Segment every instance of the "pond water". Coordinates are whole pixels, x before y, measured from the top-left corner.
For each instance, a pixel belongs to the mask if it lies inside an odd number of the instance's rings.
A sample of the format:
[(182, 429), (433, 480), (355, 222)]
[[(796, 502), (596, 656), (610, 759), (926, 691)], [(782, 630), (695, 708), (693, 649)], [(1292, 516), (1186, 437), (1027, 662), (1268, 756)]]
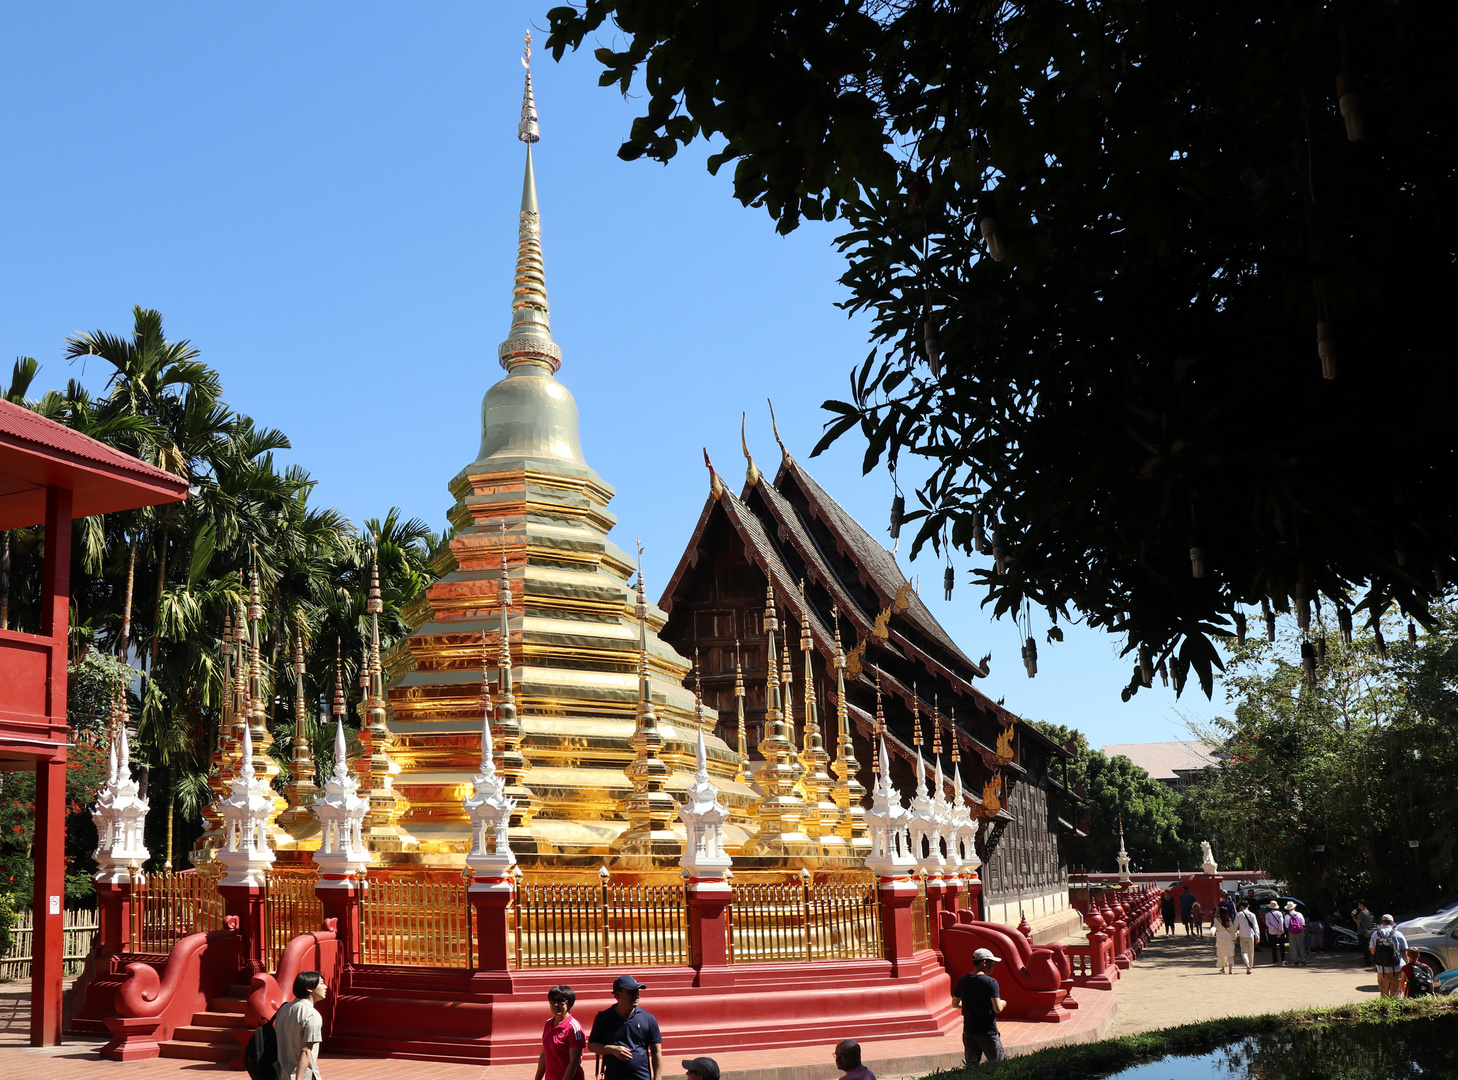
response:
[(1114, 1073), (1108, 1080), (1408, 1080), (1420, 1077), (1458, 1078), (1458, 1013), (1425, 1020), (1387, 1024), (1333, 1025), (1310, 1029), (1290, 1029), (1243, 1039), (1203, 1055), (1170, 1057)]

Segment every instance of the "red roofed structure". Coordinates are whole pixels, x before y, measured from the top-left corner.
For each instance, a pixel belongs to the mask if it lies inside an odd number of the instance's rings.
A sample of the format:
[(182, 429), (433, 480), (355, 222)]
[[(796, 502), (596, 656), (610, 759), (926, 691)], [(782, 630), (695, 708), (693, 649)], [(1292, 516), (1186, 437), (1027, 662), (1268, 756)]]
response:
[(0, 531), (44, 524), (45, 548), (41, 603), (42, 623), (39, 635), (0, 629), (0, 771), (36, 770), (34, 912), (31, 1038), (35, 1046), (60, 1042), (63, 939), (65, 776), (68, 740), (67, 711), (67, 672), (69, 631), (71, 524), (73, 518), (182, 500), (187, 496), (187, 482), (11, 402), (0, 400)]

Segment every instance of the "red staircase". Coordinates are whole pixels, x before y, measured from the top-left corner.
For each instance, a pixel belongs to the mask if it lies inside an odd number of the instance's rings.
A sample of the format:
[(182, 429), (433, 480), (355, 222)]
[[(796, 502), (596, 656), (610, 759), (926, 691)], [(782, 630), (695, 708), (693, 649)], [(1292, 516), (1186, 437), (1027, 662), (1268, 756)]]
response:
[(172, 1039), (159, 1042), (161, 1057), (201, 1060), (221, 1063), (233, 1060), (241, 1052), (240, 1040), (235, 1033), (246, 1026), (245, 1010), (250, 988), (247, 984), (238, 984), (229, 988), (225, 994), (209, 1001), (207, 1010), (193, 1014), (191, 1023), (177, 1028)]

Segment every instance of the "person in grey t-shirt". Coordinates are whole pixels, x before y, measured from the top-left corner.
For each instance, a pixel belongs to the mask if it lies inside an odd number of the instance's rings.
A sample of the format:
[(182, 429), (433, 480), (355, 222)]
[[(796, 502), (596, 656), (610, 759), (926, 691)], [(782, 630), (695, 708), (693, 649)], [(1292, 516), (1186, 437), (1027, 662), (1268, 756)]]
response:
[(273, 1021), (277, 1041), (278, 1057), (276, 1068), (278, 1080), (321, 1080), (317, 1064), (319, 1048), (322, 1038), (322, 1019), (315, 1006), (325, 998), (328, 988), (319, 972), (309, 971), (297, 974), (293, 986), (294, 999), (280, 1008)]

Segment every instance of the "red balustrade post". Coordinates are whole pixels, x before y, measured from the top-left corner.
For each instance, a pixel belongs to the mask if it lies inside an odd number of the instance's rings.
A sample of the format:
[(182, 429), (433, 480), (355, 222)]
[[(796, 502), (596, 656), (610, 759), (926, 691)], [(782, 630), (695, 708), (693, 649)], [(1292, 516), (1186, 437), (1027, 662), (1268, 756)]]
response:
[(336, 920), (336, 937), (341, 967), (361, 963), (360, 911), (366, 883), (360, 881), (352, 875), (346, 877), (322, 874), (314, 889), (321, 904), (321, 918)]
[(928, 935), (929, 944), (935, 950), (940, 951), (940, 916), (943, 909), (946, 888), (944, 879), (938, 876), (926, 879), (926, 896)]
[(478, 971), (494, 973), (506, 972), (510, 965), (510, 941), (508, 913), (515, 891), (511, 877), (479, 879), (474, 881), (468, 891), (468, 898), (476, 912), (477, 966)]
[(920, 964), (914, 958), (912, 905), (918, 900), (918, 890), (914, 881), (906, 877), (883, 878), (879, 878), (879, 890), (882, 941), (885, 956), (891, 964), (893, 977), (904, 975), (919, 976), (921, 969)]
[(242, 965), (255, 974), (265, 971), (263, 961), (266, 891), (265, 886), (233, 883), (229, 884), (219, 884), (218, 891), (223, 900), (226, 914), (238, 918), (238, 928), (244, 943)]
[(105, 957), (127, 951), (130, 941), (131, 886), (129, 882), (99, 882), (95, 886), (98, 897), (98, 925), (99, 953)]
[(727, 934), (733, 895), (731, 885), (721, 878), (695, 878), (690, 881), (687, 891), (690, 946), (690, 961), (696, 970), (695, 985), (701, 987), (734, 985), (734, 974), (727, 948)]

